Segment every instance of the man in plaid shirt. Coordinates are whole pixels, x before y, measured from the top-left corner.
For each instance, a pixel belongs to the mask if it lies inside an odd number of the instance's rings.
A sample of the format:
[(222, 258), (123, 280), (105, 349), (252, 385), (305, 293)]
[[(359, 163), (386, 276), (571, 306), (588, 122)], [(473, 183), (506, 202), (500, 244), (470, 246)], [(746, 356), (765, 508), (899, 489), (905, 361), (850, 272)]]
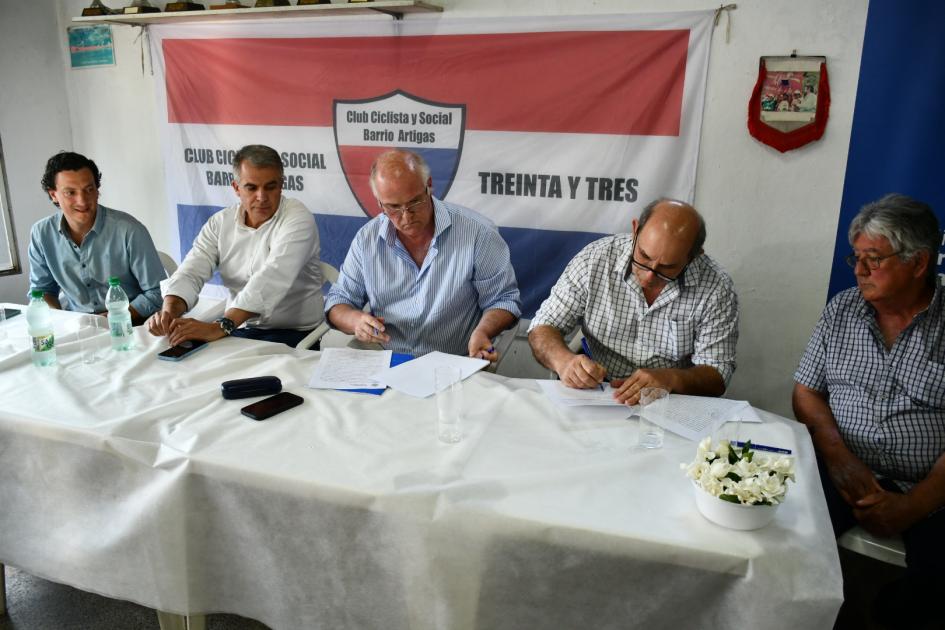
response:
[[(586, 246), (570, 263), (534, 317), (529, 330), (529, 341), (537, 361), (557, 373), (566, 386), (592, 389), (609, 377), (617, 400), (631, 405), (638, 403), (641, 387), (658, 387), (677, 393), (716, 396), (723, 394), (735, 368), (735, 352), (738, 330), (738, 303), (731, 278), (701, 250), (707, 235), (703, 219), (692, 206), (676, 200), (660, 199), (648, 205), (633, 223), (633, 233), (605, 237)], [(562, 338), (580, 323), (590, 354), (572, 354)]]
[(901, 534), (906, 548), (907, 577), (879, 600), (881, 618), (905, 622), (901, 615), (915, 615), (909, 621), (924, 622), (924, 615), (934, 614), (934, 599), (945, 592), (945, 470), (945, 295), (937, 279), (936, 262), (942, 232), (930, 206), (901, 195), (889, 195), (864, 207), (849, 227), (848, 238), (854, 252), (846, 260), (854, 269), (857, 286), (840, 293), (829, 302), (811, 338), (794, 378), (793, 404), (796, 418), (808, 426), (817, 453), (830, 514), (837, 536), (857, 523), (880, 537)]

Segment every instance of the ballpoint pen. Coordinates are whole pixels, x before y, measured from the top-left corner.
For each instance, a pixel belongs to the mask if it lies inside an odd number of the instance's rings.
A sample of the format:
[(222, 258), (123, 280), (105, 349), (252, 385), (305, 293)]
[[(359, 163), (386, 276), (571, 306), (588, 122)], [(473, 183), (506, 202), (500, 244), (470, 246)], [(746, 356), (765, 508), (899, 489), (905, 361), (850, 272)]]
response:
[(788, 455), (792, 454), (791, 450), (783, 448), (754, 443), (754, 442), (733, 441), (731, 444), (736, 447), (741, 448), (747, 444), (750, 449)]
[[(587, 357), (593, 361), (593, 357), (590, 350), (586, 337), (582, 337), (581, 344), (582, 342), (582, 348), (584, 353)], [(598, 386), (600, 389), (600, 391), (604, 391), (604, 387), (602, 383), (599, 383)]]

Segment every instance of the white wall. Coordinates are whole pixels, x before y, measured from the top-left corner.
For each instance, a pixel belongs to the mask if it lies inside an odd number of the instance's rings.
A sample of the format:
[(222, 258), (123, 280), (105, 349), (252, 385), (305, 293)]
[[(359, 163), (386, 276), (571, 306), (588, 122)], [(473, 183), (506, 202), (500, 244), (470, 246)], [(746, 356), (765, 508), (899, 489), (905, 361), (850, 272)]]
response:
[[(732, 41), (725, 43), (725, 16), (715, 33), (712, 47), (695, 204), (707, 218), (709, 235), (706, 249), (730, 271), (739, 291), (742, 313), (739, 364), (729, 395), (789, 416), (791, 376), (825, 299), (844, 176), (868, 0), (742, 0), (732, 15)], [(115, 26), (117, 67), (105, 69), (65, 71), (75, 149), (95, 158), (104, 172), (102, 203), (134, 212), (146, 223), (160, 249), (170, 249), (170, 227), (165, 219), (159, 141), (154, 122), (154, 87), (150, 75), (142, 76), (137, 29)], [(747, 102), (756, 78), (759, 56), (788, 54), (795, 48), (799, 54), (826, 55), (833, 99), (825, 138), (807, 147), (783, 155), (752, 140), (746, 129)], [(609, 13), (711, 9), (719, 3), (672, 0), (599, 0), (587, 2), (553, 0), (439, 0), (451, 16)], [(15, 214), (22, 205), (16, 201), (38, 197), (38, 171), (29, 178), (11, 176)], [(60, 39), (72, 15), (78, 15), (88, 0), (66, 0), (60, 4)], [(30, 12), (29, 27), (41, 30), (37, 22), (48, 18), (46, 10), (21, 8), (19, 12)], [(13, 115), (4, 108), (0, 118), (0, 132), (8, 144), (6, 129)], [(0, 38), (1, 67), (6, 78), (8, 43)], [(21, 98), (15, 108), (25, 111), (33, 106)], [(35, 219), (16, 215), (18, 226)], [(33, 38), (3, 26), (24, 40)], [(62, 64), (68, 63), (62, 47)]]
[(72, 147), (72, 136), (65, 90), (60, 31), (55, 2), (20, 2), (13, 0), (0, 0), (0, 138), (2, 142), (20, 266), (21, 274), (0, 277), (0, 301), (24, 303), (28, 289), (28, 268), (27, 249), (31, 225), (56, 209), (41, 191), (40, 181), (46, 161), (54, 152)]

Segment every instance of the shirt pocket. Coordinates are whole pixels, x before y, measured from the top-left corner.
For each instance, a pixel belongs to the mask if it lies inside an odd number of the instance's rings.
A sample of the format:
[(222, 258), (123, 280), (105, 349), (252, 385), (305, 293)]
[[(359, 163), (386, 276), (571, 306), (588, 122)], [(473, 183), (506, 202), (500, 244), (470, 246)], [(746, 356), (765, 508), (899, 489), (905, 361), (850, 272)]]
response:
[(676, 362), (688, 360), (692, 354), (695, 335), (695, 323), (690, 319), (682, 318), (680, 319), (664, 319), (661, 324), (661, 333), (657, 339), (657, 354), (666, 359)]
[(924, 364), (922, 370), (917, 373), (903, 375), (905, 387), (910, 397), (921, 406), (945, 410), (945, 364), (929, 361)]

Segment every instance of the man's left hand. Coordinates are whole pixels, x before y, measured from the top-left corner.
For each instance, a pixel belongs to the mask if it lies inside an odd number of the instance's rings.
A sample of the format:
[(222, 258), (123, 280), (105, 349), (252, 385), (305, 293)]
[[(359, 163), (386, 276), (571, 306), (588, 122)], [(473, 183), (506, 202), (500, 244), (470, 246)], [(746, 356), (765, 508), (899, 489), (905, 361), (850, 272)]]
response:
[(923, 517), (923, 513), (917, 515), (909, 495), (884, 490), (880, 490), (862, 498), (854, 504), (853, 514), (858, 521), (866, 530), (875, 535), (885, 537), (898, 535)]
[(177, 318), (172, 321), (170, 325), (170, 331), (168, 335), (168, 341), (171, 346), (175, 346), (187, 340), (193, 340), (214, 341), (222, 338), (226, 336), (223, 330), (218, 323), (212, 323), (204, 322), (191, 318)]
[(611, 380), (611, 386), (615, 388), (614, 397), (617, 401), (630, 406), (638, 404), (640, 396), (640, 390), (645, 387), (655, 387), (664, 389), (673, 392), (673, 375), (671, 370), (663, 369), (638, 369), (627, 378), (623, 380)]
[(491, 362), (496, 362), (498, 359), (498, 354), (495, 350), (492, 340), (485, 334), (476, 328), (472, 333), (468, 345), (469, 357), (485, 359)]

